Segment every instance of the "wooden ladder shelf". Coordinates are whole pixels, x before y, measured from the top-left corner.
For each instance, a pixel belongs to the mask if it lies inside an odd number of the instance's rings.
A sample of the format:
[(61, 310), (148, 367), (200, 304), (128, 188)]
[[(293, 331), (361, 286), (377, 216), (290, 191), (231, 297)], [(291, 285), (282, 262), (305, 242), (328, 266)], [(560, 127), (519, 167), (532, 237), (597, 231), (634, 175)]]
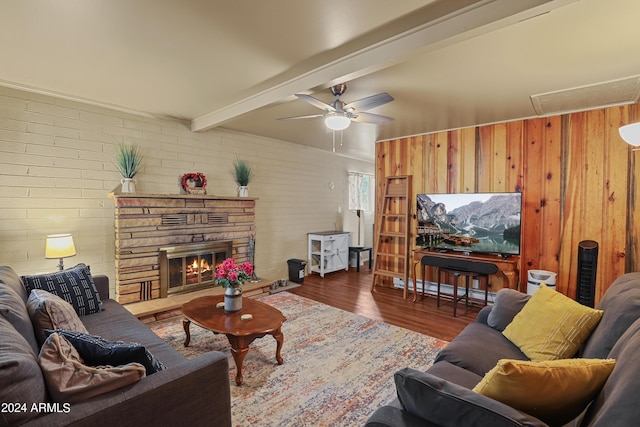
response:
[(379, 198), (375, 216), (374, 270), (371, 291), (374, 291), (379, 279), (384, 278), (402, 278), (404, 285), (403, 297), (407, 299), (408, 295), (409, 266), (410, 230), (409, 226), (411, 217), (410, 200), (412, 196), (411, 181), (411, 176), (395, 176), (385, 178), (384, 190), (383, 195)]

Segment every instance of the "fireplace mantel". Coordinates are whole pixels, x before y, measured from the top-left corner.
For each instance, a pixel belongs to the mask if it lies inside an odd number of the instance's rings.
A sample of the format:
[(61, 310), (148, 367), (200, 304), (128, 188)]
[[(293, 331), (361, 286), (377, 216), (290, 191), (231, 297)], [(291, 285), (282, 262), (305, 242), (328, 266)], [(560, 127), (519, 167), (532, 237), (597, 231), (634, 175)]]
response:
[(160, 247), (194, 244), (219, 241), (232, 241), (232, 256), (237, 262), (250, 261), (252, 257), (250, 244), (255, 238), (255, 210), (256, 198), (229, 197), (209, 195), (121, 193), (113, 195), (115, 207), (115, 247), (116, 299), (121, 303), (130, 303), (160, 297)]
[(256, 198), (228, 196), (204, 195), (175, 194), (131, 193), (112, 193), (109, 195), (115, 199), (121, 198), (140, 199), (191, 199), (214, 200), (246, 201), (256, 201), (260, 199)]

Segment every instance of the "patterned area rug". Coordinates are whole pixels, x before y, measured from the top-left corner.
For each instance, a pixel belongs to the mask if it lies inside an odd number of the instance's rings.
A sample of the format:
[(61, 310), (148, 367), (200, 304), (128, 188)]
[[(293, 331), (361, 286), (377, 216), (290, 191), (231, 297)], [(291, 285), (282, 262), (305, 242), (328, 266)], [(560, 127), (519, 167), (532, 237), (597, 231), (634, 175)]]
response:
[(181, 318), (173, 318), (148, 324), (152, 330), (188, 358), (213, 350), (223, 351), (229, 357), (233, 425), (237, 427), (252, 426), (360, 426), (379, 407), (389, 402), (395, 397), (394, 372), (404, 367), (412, 367), (423, 371), (429, 367), (438, 351), (446, 345), (444, 341), (354, 314), (286, 292), (282, 292), (260, 299), (280, 310), (288, 319), (283, 325), (284, 343), (282, 351), (284, 365), (278, 365), (275, 359), (276, 341), (268, 335), (252, 343), (244, 361), (242, 386), (235, 386), (235, 366), (226, 338), (191, 324), (191, 345), (187, 348), (183, 347), (184, 335)]

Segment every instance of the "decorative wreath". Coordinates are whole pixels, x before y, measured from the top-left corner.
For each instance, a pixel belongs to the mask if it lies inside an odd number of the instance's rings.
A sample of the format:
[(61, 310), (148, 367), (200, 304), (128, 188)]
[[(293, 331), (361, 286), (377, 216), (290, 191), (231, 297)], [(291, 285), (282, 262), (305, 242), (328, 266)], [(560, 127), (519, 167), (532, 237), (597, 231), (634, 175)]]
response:
[(195, 187), (205, 188), (207, 184), (206, 176), (202, 173), (198, 172), (196, 173), (187, 173), (182, 176), (181, 181), (182, 188), (186, 191), (190, 187), (189, 183), (191, 182), (195, 184)]

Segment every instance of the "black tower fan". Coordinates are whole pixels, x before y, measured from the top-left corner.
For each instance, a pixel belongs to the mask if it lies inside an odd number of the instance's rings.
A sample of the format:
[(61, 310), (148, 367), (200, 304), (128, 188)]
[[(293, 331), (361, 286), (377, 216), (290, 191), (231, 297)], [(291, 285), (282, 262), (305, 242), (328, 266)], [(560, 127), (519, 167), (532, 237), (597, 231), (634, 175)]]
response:
[(577, 278), (576, 301), (586, 306), (594, 308), (595, 296), (596, 276), (598, 253), (598, 243), (591, 240), (584, 240), (579, 243), (578, 252), (578, 271)]

